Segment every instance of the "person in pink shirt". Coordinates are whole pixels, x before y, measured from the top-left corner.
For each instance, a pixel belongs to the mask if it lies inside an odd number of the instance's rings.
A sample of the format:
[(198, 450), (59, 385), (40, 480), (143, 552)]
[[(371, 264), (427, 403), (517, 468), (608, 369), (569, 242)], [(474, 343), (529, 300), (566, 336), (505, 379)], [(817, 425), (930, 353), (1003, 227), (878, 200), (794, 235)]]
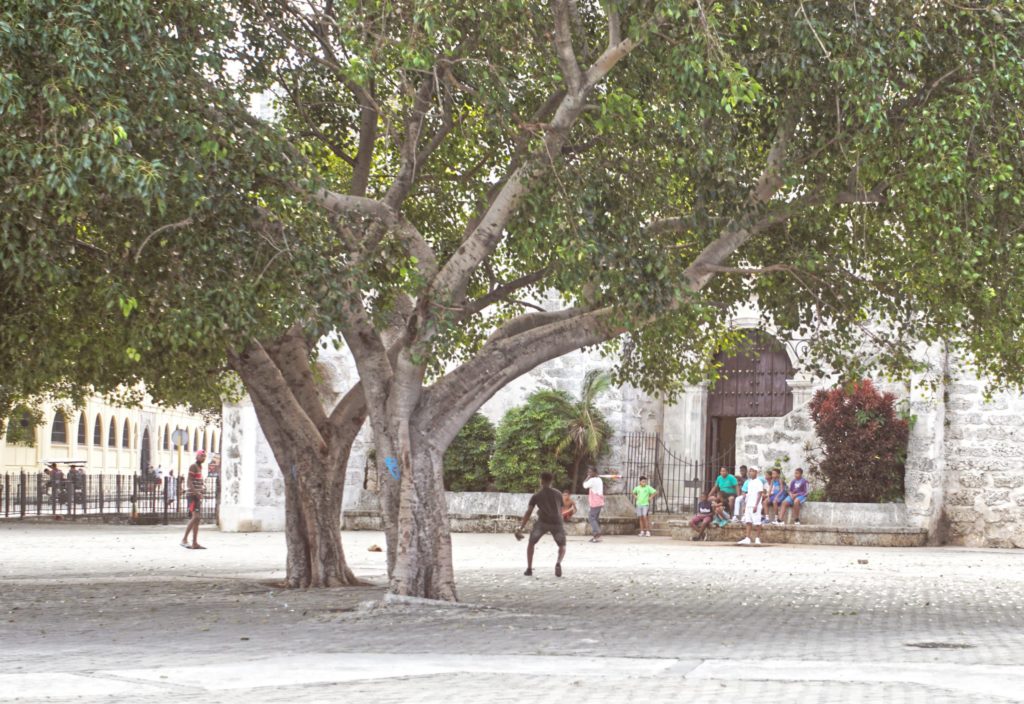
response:
[(587, 478), (583, 483), (583, 488), (587, 490), (589, 507), (588, 523), (592, 531), (592, 537), (589, 542), (601, 542), (601, 533), (599, 519), (601, 511), (605, 504), (603, 478), (618, 479), (621, 475), (610, 474), (606, 475), (599, 475), (595, 467), (591, 466), (588, 470)]

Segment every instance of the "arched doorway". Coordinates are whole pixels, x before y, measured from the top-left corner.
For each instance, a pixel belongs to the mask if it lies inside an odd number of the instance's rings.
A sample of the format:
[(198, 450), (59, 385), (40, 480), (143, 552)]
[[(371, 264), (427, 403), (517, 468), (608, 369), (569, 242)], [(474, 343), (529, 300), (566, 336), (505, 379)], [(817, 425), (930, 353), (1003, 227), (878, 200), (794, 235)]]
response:
[(721, 377), (707, 395), (706, 461), (712, 468), (720, 466), (734, 467), (736, 454), (736, 419), (747, 417), (778, 417), (788, 414), (793, 408), (792, 392), (788, 383), (795, 372), (784, 346), (775, 338), (763, 331), (747, 331), (745, 344), (730, 354), (720, 353), (715, 358), (721, 365)]
[(144, 476), (148, 475), (152, 457), (151, 440), (149, 429), (145, 428), (143, 432), (141, 447), (140, 468), (141, 472)]

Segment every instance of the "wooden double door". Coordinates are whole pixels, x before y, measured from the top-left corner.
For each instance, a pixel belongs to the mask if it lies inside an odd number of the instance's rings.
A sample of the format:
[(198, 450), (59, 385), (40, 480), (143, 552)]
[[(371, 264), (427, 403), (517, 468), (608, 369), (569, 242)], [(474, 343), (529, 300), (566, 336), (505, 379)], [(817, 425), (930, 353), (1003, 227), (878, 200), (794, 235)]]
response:
[(716, 358), (720, 365), (720, 378), (709, 391), (707, 401), (706, 460), (709, 467), (734, 467), (736, 463), (736, 422), (739, 417), (778, 417), (788, 414), (793, 408), (792, 392), (788, 383), (795, 371), (782, 344), (770, 335), (759, 331), (747, 333), (747, 340), (740, 348), (729, 354), (720, 353)]

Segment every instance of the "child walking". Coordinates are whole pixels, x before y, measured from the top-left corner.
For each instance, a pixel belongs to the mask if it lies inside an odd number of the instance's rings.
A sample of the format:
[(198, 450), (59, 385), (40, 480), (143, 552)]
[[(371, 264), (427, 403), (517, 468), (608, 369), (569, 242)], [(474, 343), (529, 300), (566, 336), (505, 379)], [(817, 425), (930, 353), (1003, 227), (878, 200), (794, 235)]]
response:
[(639, 479), (639, 486), (635, 487), (633, 491), (636, 514), (639, 520), (640, 528), (639, 536), (644, 537), (651, 537), (650, 528), (650, 516), (651, 500), (658, 492), (652, 487), (648, 483), (647, 477), (641, 476)]

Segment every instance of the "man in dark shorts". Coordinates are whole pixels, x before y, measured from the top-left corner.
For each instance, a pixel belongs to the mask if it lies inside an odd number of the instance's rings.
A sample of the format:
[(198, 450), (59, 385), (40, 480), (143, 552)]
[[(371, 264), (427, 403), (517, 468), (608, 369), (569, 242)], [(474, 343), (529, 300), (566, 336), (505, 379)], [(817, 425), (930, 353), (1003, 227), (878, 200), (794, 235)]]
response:
[[(186, 485), (187, 510), (190, 517), (181, 543), (182, 547), (190, 549), (206, 549), (198, 543), (198, 533), (204, 489), (204, 484), (202, 474), (202, 465), (206, 456), (205, 451), (201, 450), (196, 454), (196, 462), (189, 467)], [(187, 542), (190, 531), (192, 535), (192, 543)]]
[(562, 577), (561, 563), (566, 553), (566, 536), (561, 513), (563, 501), (561, 493), (552, 487), (553, 474), (545, 472), (540, 475), (542, 488), (530, 498), (528, 508), (516, 533), (521, 533), (525, 528), (535, 507), (538, 511), (538, 517), (530, 534), (527, 549), (527, 568), (524, 574), (531, 577), (533, 573), (532, 567), (535, 545), (545, 534), (550, 532), (558, 547), (558, 556), (555, 567), (555, 576)]

